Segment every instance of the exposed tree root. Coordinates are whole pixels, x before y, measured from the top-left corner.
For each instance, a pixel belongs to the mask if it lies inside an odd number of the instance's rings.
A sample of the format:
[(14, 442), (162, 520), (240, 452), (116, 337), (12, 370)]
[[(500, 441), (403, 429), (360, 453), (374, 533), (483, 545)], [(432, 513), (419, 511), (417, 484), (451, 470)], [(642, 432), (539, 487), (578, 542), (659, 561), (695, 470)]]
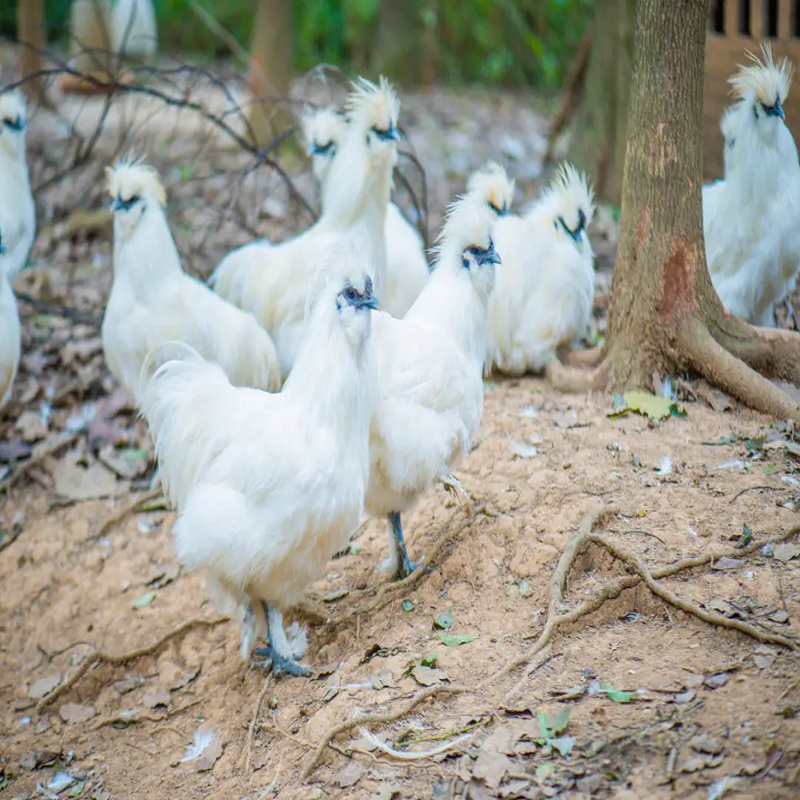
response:
[(570, 348), (565, 349), (563, 353), (559, 353), (559, 357), (563, 364), (567, 366), (587, 368), (598, 366), (605, 358), (607, 351), (607, 340), (592, 349)]
[(545, 367), (545, 374), (549, 382), (556, 390), (568, 393), (581, 393), (587, 391), (605, 389), (608, 383), (609, 371), (609, 365), (607, 361), (603, 361), (596, 366), (589, 369), (582, 369), (562, 364), (557, 358), (552, 358)]
[(87, 540), (88, 541), (102, 538), (121, 525), (129, 516), (144, 510), (147, 505), (163, 496), (163, 490), (159, 482), (159, 486), (140, 496), (124, 507), (116, 514), (104, 522), (97, 533), (91, 535)]
[(271, 672), (267, 677), (257, 699), (252, 720), (249, 728), (245, 748), (245, 774), (249, 776), (251, 769), (252, 754), (255, 737), (255, 733), (257, 726), (261, 707), (264, 699), (273, 681), (273, 676)]
[(729, 352), (766, 377), (790, 382), (800, 386), (800, 336), (796, 332), (769, 328), (757, 328), (732, 315), (727, 315), (709, 324), (709, 331), (716, 341)]
[[(636, 554), (592, 531), (600, 516), (596, 512), (584, 518), (578, 531), (567, 543), (550, 581), (548, 610), (543, 629), (535, 644), (478, 685), (475, 690), (480, 690), (527, 663), (547, 646), (554, 631), (559, 627), (572, 623), (596, 610), (608, 600), (616, 598), (622, 591), (644, 581), (650, 590), (668, 603), (710, 624), (738, 631), (761, 642), (779, 644), (791, 649), (798, 648), (797, 642), (781, 635), (762, 630), (743, 622), (705, 611), (698, 606), (677, 596), (657, 583), (657, 579), (669, 577), (683, 571), (705, 565), (724, 557), (739, 557), (759, 549), (767, 543), (781, 541), (800, 532), (800, 525), (765, 541), (752, 542), (745, 548), (684, 559), (672, 565), (651, 572)], [(568, 575), (581, 548), (588, 542), (601, 546), (637, 573), (612, 579), (600, 586), (594, 595), (570, 611), (559, 615), (558, 608), (564, 600), (563, 594)]]
[[(488, 499), (473, 499), (472, 505), (466, 508), (466, 513), (461, 512), (463, 507), (459, 507), (444, 526), (444, 530), (433, 551), (426, 560), (429, 565), (440, 562), (446, 553), (474, 523), (478, 517), (493, 518), (499, 516), (499, 512), (490, 506)], [(343, 615), (326, 621), (330, 629), (336, 629), (347, 623), (355, 617), (366, 615), (387, 604), (398, 594), (407, 592), (409, 588), (418, 583), (427, 572), (425, 568), (419, 568), (402, 580), (383, 582), (376, 591), (368, 589), (373, 595), (372, 599), (363, 605), (349, 610)], [(454, 518), (459, 513), (463, 514), (462, 519), (454, 522)]]
[(422, 702), (437, 695), (442, 694), (456, 695), (465, 692), (463, 688), (442, 684), (438, 684), (419, 691), (404, 705), (395, 711), (382, 714), (357, 714), (350, 720), (340, 723), (328, 731), (318, 746), (311, 760), (304, 768), (301, 774), (301, 780), (306, 780), (316, 768), (320, 762), (328, 745), (339, 735), (360, 725), (373, 724), (388, 724), (397, 720), (406, 715)]
[(73, 688), (92, 667), (102, 664), (117, 665), (126, 664), (141, 657), (155, 653), (171, 640), (197, 627), (214, 627), (229, 620), (225, 618), (209, 620), (196, 618), (185, 622), (153, 643), (123, 654), (115, 654), (97, 650), (93, 653), (81, 664), (73, 675), (62, 683), (52, 692), (41, 699), (37, 705), (37, 712), (41, 712)]
[(693, 369), (705, 376), (712, 382), (753, 409), (784, 419), (800, 419), (800, 407), (784, 392), (719, 344), (702, 321), (695, 317), (690, 317), (684, 323), (678, 333), (677, 341), (681, 354)]

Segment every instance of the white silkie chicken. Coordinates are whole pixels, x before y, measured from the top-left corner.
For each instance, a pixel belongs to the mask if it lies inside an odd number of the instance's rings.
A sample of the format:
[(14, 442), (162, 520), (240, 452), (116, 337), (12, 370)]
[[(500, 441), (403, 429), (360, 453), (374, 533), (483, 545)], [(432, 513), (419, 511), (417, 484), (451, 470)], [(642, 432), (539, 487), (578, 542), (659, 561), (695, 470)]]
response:
[(4, 272), (3, 263), (6, 253), (2, 234), (4, 233), (0, 227), (0, 410), (4, 407), (10, 396), (19, 363), (21, 351), (21, 329), (16, 300), (12, 287)]
[(26, 155), (26, 103), (24, 95), (20, 90), (0, 93), (0, 223), (5, 251), (2, 261), (4, 275), (12, 284), (24, 265), (34, 240), (36, 220), (35, 207), (30, 184)]
[(586, 229), (594, 214), (593, 194), (586, 177), (569, 164), (560, 166), (554, 179), (523, 216), (509, 216), (499, 219), (495, 227), (494, 240), (502, 263), (498, 266), (496, 287), (489, 304), (486, 341), (485, 373), (489, 375), (494, 367), (501, 372), (514, 375), (541, 371), (560, 347), (569, 345), (587, 333), (591, 319), (595, 282), (593, 250)]
[(322, 216), (312, 227), (289, 241), (269, 246), (260, 243), (239, 248), (224, 258), (211, 276), (210, 283), (220, 295), (241, 308), (251, 312), (274, 338), (284, 376), (289, 373), (303, 337), (305, 305), (315, 273), (332, 249), (344, 243), (359, 249), (372, 267), (376, 298), (380, 300), (386, 284), (386, 259), (385, 220), (391, 188), (392, 172), (397, 156), (399, 102), (394, 91), (384, 77), (377, 86), (364, 79), (357, 80), (348, 99), (349, 125), (338, 149), (323, 189)]
[(153, 347), (166, 340), (180, 340), (190, 345), (204, 357), (219, 364), (233, 384), (275, 391), (280, 387), (280, 371), (276, 350), (269, 336), (251, 315), (226, 302), (202, 283), (182, 271), (179, 255), (164, 212), (166, 196), (155, 169), (143, 164), (122, 160), (108, 171), (108, 190), (113, 199), (114, 233), (113, 262), (114, 279), (101, 330), (102, 344), (107, 365), (119, 383), (138, 401), (140, 371), (147, 355)]
[(509, 178), (504, 168), (495, 162), (488, 162), (484, 166), (473, 172), (467, 180), (467, 192), (483, 197), (494, 215), (498, 218), (508, 216), (512, 204), (515, 187), (515, 182)]
[[(390, 201), (387, 208), (385, 227), (387, 255), (385, 288), (380, 299), (382, 310), (398, 318), (404, 316), (426, 284), (430, 274), (428, 262), (425, 255), (423, 242), (418, 230), (405, 218), (396, 204)], [(326, 184), (337, 150), (337, 145), (347, 131), (347, 119), (329, 107), (324, 107), (303, 117), (303, 128), (313, 172), (322, 188)]]
[(377, 308), (367, 262), (354, 254), (342, 254), (322, 273), (293, 370), (278, 394), (232, 387), (223, 372), (183, 345), (163, 346), (148, 358), (156, 369), (140, 404), (156, 442), (161, 478), (179, 514), (174, 530), (177, 555), (188, 568), (208, 567), (210, 589), (224, 610), (240, 609), (241, 657), (248, 660), (257, 635), (267, 637), (268, 647), (254, 651), (277, 671), (301, 676), (309, 670), (295, 659), (303, 655), (304, 641), (289, 642), (283, 628), (282, 611), (298, 601), (307, 585), (319, 577), (333, 554), (344, 548), (362, 513), (369, 470), (369, 428), (374, 395), (374, 358), (369, 346), (371, 309)]
[(155, 11), (151, 0), (116, 0), (111, 11), (111, 25), (112, 45), (115, 53), (131, 56), (150, 56), (156, 52), (158, 43)]
[(417, 566), (408, 559), (401, 523), (401, 513), (408, 510), (424, 492), (440, 480), (449, 488), (459, 485), (449, 470), (469, 450), (471, 439), (479, 427), (483, 402), (482, 368), (487, 303), (494, 284), (495, 264), (499, 263), (491, 234), (494, 218), (482, 197), (470, 193), (452, 206), (439, 241), (437, 263), (430, 279), (409, 312), (400, 320), (379, 311), (373, 322), (373, 342), (378, 368), (378, 394), (370, 442), (371, 471), (366, 501), (367, 513), (388, 520), (389, 556), (382, 566), (400, 579), (406, 576)]
[(774, 307), (793, 286), (800, 268), (800, 170), (797, 147), (785, 123), (783, 106), (791, 85), (793, 69), (785, 58), (776, 64), (769, 48), (762, 49), (763, 62), (750, 53), (752, 65), (740, 68), (730, 81), (739, 100), (723, 114), (721, 126), (725, 141), (725, 178), (703, 188), (704, 229), (707, 261), (713, 284), (727, 310), (756, 325), (774, 327)]

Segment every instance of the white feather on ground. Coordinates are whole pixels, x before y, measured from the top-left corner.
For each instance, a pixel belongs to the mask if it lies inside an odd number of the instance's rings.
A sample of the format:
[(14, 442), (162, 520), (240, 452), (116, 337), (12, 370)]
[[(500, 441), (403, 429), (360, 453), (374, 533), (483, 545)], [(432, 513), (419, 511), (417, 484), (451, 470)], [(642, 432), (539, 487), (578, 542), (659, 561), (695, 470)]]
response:
[(25, 264), (35, 237), (36, 213), (30, 184), (26, 152), (26, 104), (24, 95), (18, 90), (0, 93), (0, 225), (5, 253), (0, 256), (0, 270), (12, 283)]
[(338, 149), (323, 191), (323, 212), (319, 220), (307, 231), (284, 243), (236, 250), (224, 258), (211, 276), (211, 284), (220, 295), (241, 308), (251, 311), (272, 336), (279, 354), (283, 375), (289, 374), (303, 336), (304, 310), (313, 276), (332, 250), (345, 243), (362, 251), (371, 266), (375, 292), (379, 299), (385, 287), (386, 259), (385, 220), (391, 188), (392, 170), (397, 158), (396, 142), (399, 101), (388, 82), (382, 77), (378, 87), (361, 78), (355, 84), (348, 100), (349, 123), (346, 134)]
[(490, 237), (494, 218), (482, 197), (471, 194), (455, 203), (450, 211), (442, 236), (435, 270), (416, 302), (401, 321), (381, 312), (374, 319), (373, 342), (378, 368), (378, 396), (370, 442), (371, 471), (365, 507), (372, 516), (388, 518), (390, 552), (384, 567), (402, 577), (413, 567), (405, 552), (399, 516), (438, 480), (453, 483), (450, 469), (467, 451), (480, 422), (483, 400), (482, 368), (487, 300), (493, 288), (496, 254)]
[(763, 61), (750, 54), (751, 64), (741, 68), (730, 80), (739, 100), (722, 115), (721, 127), (725, 141), (725, 178), (703, 188), (703, 205), (706, 257), (713, 284), (727, 310), (756, 325), (774, 327), (774, 307), (794, 286), (800, 266), (800, 169), (796, 144), (784, 121), (783, 106), (791, 86), (792, 69), (786, 59), (776, 64), (768, 47), (762, 49)]
[(292, 661), (298, 651), (284, 634), (280, 611), (297, 602), (308, 584), (319, 577), (331, 556), (345, 546), (362, 513), (369, 468), (368, 436), (374, 389), (374, 361), (369, 347), (370, 309), (375, 307), (365, 259), (354, 255), (338, 254), (317, 281), (316, 300), (310, 308), (306, 333), (292, 372), (279, 394), (233, 387), (219, 367), (205, 361), (187, 346), (175, 343), (161, 346), (149, 356), (145, 372), (155, 371), (140, 404), (155, 439), (162, 481), (179, 514), (174, 530), (177, 555), (188, 568), (207, 567), (211, 584), (228, 604), (248, 610), (241, 618), (241, 656), (248, 658), (256, 635), (267, 635), (264, 606), (269, 606), (269, 635), (274, 663), (290, 672), (300, 668)]
[[(405, 315), (427, 282), (430, 272), (420, 233), (404, 216), (396, 204), (389, 201), (385, 224), (385, 234), (387, 254), (385, 287), (380, 298), (381, 309), (393, 316), (399, 318)], [(307, 153), (311, 160), (313, 172), (321, 187), (324, 187), (337, 151), (338, 144), (346, 134), (347, 126), (346, 118), (330, 107), (323, 107), (303, 117), (303, 130), (307, 145)]]
[(591, 319), (595, 283), (594, 256), (586, 228), (592, 219), (594, 211), (593, 195), (585, 176), (580, 174), (570, 165), (562, 165), (555, 178), (525, 215), (501, 217), (495, 226), (494, 239), (502, 263), (498, 265), (496, 287), (489, 304), (486, 341), (485, 372), (489, 375), (493, 369), (514, 375), (541, 371), (560, 347), (569, 345), (587, 333)]
[(274, 391), (280, 387), (280, 371), (276, 350), (269, 336), (251, 315), (226, 302), (202, 283), (182, 271), (179, 256), (164, 213), (165, 193), (154, 170), (143, 164), (122, 161), (109, 171), (109, 191), (114, 199), (114, 244), (113, 257), (114, 279), (101, 330), (101, 335), (106, 362), (119, 383), (138, 401), (140, 372), (148, 352), (160, 342), (178, 340), (189, 344), (204, 357), (220, 365), (233, 384)]

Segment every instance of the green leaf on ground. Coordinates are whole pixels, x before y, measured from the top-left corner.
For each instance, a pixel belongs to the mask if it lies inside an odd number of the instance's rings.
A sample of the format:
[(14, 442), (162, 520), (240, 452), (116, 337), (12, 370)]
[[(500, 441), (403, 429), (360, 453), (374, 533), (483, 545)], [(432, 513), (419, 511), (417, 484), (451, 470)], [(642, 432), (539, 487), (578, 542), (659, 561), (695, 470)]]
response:
[(473, 641), (479, 638), (479, 635), (475, 634), (461, 634), (457, 633), (455, 634), (439, 634), (439, 637), (443, 645), (451, 647), (462, 645)]

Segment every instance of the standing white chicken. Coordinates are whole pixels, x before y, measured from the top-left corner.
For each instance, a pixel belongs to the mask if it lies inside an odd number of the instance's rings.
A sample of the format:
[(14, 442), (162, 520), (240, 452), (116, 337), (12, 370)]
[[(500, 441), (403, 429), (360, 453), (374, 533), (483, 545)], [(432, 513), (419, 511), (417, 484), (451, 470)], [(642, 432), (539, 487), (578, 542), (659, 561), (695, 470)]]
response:
[(179, 256), (163, 208), (167, 198), (155, 170), (143, 164), (122, 160), (108, 172), (108, 190), (113, 198), (114, 222), (113, 283), (102, 326), (101, 335), (106, 362), (119, 383), (138, 401), (140, 370), (149, 351), (159, 343), (168, 340), (179, 340), (193, 346), (203, 357), (218, 363), (234, 384), (274, 391), (280, 387), (280, 370), (276, 351), (269, 336), (251, 315), (227, 303), (199, 281), (182, 271)]
[(593, 250), (586, 229), (594, 214), (593, 194), (585, 175), (579, 174), (572, 165), (566, 164), (559, 168), (554, 179), (524, 216), (509, 216), (500, 219), (495, 227), (494, 238), (502, 262), (497, 271), (497, 285), (490, 300), (487, 325), (485, 371), (489, 375), (493, 367), (504, 373), (520, 375), (528, 371), (540, 372), (561, 346), (568, 345), (587, 332), (591, 318), (595, 281)]
[(4, 407), (10, 396), (14, 380), (17, 372), (21, 351), (21, 329), (16, 300), (13, 290), (3, 268), (3, 260), (5, 256), (5, 249), (2, 232), (0, 227), (0, 410)]
[(314, 275), (334, 247), (346, 242), (362, 251), (372, 268), (376, 296), (380, 299), (385, 288), (386, 260), (385, 219), (391, 188), (391, 177), (397, 154), (399, 100), (384, 77), (377, 86), (362, 78), (356, 82), (348, 99), (349, 122), (346, 134), (339, 147), (323, 190), (323, 216), (309, 229), (292, 240), (270, 246), (253, 245), (233, 251), (219, 264), (210, 279), (215, 291), (234, 304), (252, 312), (273, 337), (284, 375), (290, 371), (303, 335), (305, 305)]
[(786, 58), (775, 64), (770, 48), (762, 46), (763, 62), (750, 53), (752, 65), (740, 68), (730, 81), (739, 100), (723, 114), (721, 126), (725, 141), (725, 178), (703, 188), (704, 229), (707, 261), (713, 284), (727, 310), (756, 325), (774, 327), (774, 306), (793, 286), (800, 268), (800, 170), (797, 147), (785, 123), (783, 106), (791, 85), (793, 70)]
[(157, 369), (140, 402), (156, 442), (162, 481), (179, 514), (174, 530), (177, 553), (189, 568), (207, 566), (211, 584), (225, 604), (248, 609), (241, 621), (241, 656), (247, 660), (257, 635), (268, 636), (268, 648), (254, 651), (269, 658), (275, 671), (307, 675), (308, 669), (295, 660), (303, 654), (285, 637), (281, 610), (297, 602), (308, 584), (319, 577), (331, 556), (344, 547), (362, 512), (369, 469), (369, 429), (374, 387), (374, 362), (369, 346), (370, 310), (376, 308), (368, 264), (361, 256), (339, 254), (317, 280), (324, 284), (309, 312), (305, 335), (292, 371), (281, 392), (274, 394), (232, 387), (222, 371), (185, 347), (163, 346), (148, 358)]
[(490, 236), (494, 219), (483, 198), (470, 193), (452, 205), (440, 239), (436, 269), (418, 298), (404, 318), (399, 320), (379, 311), (373, 322), (373, 342), (378, 368), (378, 394), (370, 440), (371, 471), (365, 508), (371, 515), (388, 519), (389, 556), (382, 566), (402, 579), (417, 566), (408, 558), (401, 525), (401, 514), (438, 480), (450, 486), (457, 484), (449, 470), (469, 449), (471, 439), (479, 427), (483, 402), (482, 366), (487, 303), (494, 284), (495, 265), (499, 260)]
[(5, 253), (2, 258), (2, 265), (5, 276), (12, 284), (24, 265), (34, 240), (36, 220), (35, 207), (30, 184), (26, 155), (26, 100), (21, 90), (0, 93), (0, 227), (2, 231)]
[[(381, 301), (381, 309), (400, 319), (407, 312), (427, 282), (430, 272), (421, 236), (411, 223), (407, 220), (394, 202), (389, 202), (385, 222), (385, 234), (387, 251), (386, 282)], [(324, 107), (304, 116), (302, 124), (313, 172), (321, 187), (325, 185), (333, 163), (338, 143), (346, 133), (347, 120), (330, 107)]]

